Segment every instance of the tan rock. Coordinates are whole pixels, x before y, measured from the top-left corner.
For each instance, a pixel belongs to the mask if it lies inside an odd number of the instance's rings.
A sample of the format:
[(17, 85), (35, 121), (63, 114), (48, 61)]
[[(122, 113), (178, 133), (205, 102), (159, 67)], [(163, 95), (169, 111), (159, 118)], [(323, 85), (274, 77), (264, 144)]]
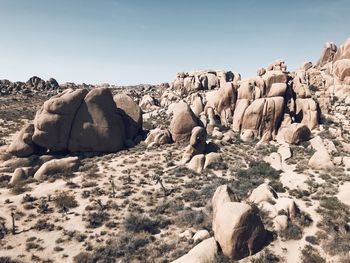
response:
[(14, 186), (20, 182), (28, 178), (29, 177), (34, 175), (35, 169), (31, 167), (23, 167), (21, 168), (16, 168), (16, 169), (13, 174), (9, 183), (9, 185)]
[(263, 201), (267, 201), (274, 200), (278, 198), (277, 194), (268, 184), (264, 183), (263, 183), (253, 190), (248, 199), (249, 202), (257, 204)]
[(251, 255), (257, 252), (264, 246), (265, 242), (266, 232), (259, 216), (254, 213), (252, 208), (248, 204), (233, 202), (225, 202), (218, 210), (213, 219), (213, 228), (215, 240), (219, 243), (224, 255), (231, 258), (238, 260)]
[(215, 215), (220, 208), (224, 203), (231, 202), (237, 202), (239, 201), (238, 198), (232, 190), (228, 185), (222, 185), (218, 187), (215, 192), (212, 199), (213, 215)]
[(141, 109), (136, 102), (134, 102), (132, 98), (125, 94), (121, 93), (114, 96), (113, 99), (116, 104), (117, 108), (121, 110), (123, 114), (121, 114), (124, 123), (126, 135), (127, 140), (128, 139), (132, 139), (136, 137), (140, 132), (142, 129), (142, 111)]
[(68, 89), (63, 92), (53, 97), (46, 101), (36, 114), (34, 121), (35, 130), (32, 139), (34, 143), (53, 152), (62, 151), (67, 150), (69, 137), (70, 136), (72, 124), (78, 110), (88, 90), (83, 89), (78, 89), (76, 90)]
[(285, 215), (280, 215), (276, 216), (273, 220), (274, 227), (276, 231), (281, 231), (287, 228), (288, 224), (288, 217)]
[(124, 123), (121, 115), (117, 110), (110, 90), (106, 88), (97, 88), (91, 90), (84, 99), (76, 114), (72, 127), (69, 140), (68, 149), (72, 152), (84, 152), (88, 151), (97, 152), (115, 152), (121, 150), (125, 145), (125, 139), (126, 139)]
[(209, 230), (202, 229), (204, 230), (200, 230), (196, 232), (192, 238), (194, 241), (195, 242), (201, 241), (205, 239), (208, 239), (210, 236), (209, 232), (207, 231)]
[(216, 242), (214, 238), (208, 238), (203, 241), (190, 250), (189, 252), (180, 258), (172, 262), (175, 263), (216, 263), (218, 258), (218, 247)]
[(334, 166), (331, 160), (331, 158), (329, 154), (326, 150), (321, 150), (323, 151), (317, 151), (313, 154), (308, 163), (311, 168), (318, 170), (329, 170), (334, 168)]
[(204, 165), (205, 161), (205, 155), (203, 154), (198, 154), (193, 157), (189, 163), (187, 163), (187, 167), (192, 170), (196, 172), (197, 173), (201, 173), (203, 170)]
[(7, 150), (8, 152), (9, 153), (18, 157), (26, 157), (31, 155), (38, 151), (40, 147), (35, 144), (32, 140), (32, 137), (34, 133), (34, 125), (32, 124), (28, 124), (24, 126), (23, 126), (19, 133), (15, 138), (11, 144), (9, 146)]
[(305, 125), (300, 123), (293, 123), (286, 127), (284, 133), (284, 141), (290, 144), (298, 144), (301, 142), (306, 141), (310, 139), (311, 133), (310, 129)]
[(216, 152), (211, 152), (212, 153), (208, 153), (206, 156), (204, 167), (204, 169), (210, 168), (216, 166), (214, 165), (219, 165), (223, 163), (223, 160), (221, 154)]
[(34, 179), (39, 180), (39, 181), (43, 180), (48, 176), (60, 172), (58, 173), (68, 172), (72, 171), (77, 167), (79, 158), (77, 157), (65, 157), (67, 158), (57, 159), (51, 160), (43, 164), (39, 169), (34, 175)]
[(198, 118), (193, 112), (189, 106), (184, 102), (179, 102), (176, 107), (176, 111), (174, 113), (170, 126), (170, 130), (172, 137), (172, 139), (176, 142), (189, 142), (191, 135), (192, 129), (197, 126), (201, 126)]

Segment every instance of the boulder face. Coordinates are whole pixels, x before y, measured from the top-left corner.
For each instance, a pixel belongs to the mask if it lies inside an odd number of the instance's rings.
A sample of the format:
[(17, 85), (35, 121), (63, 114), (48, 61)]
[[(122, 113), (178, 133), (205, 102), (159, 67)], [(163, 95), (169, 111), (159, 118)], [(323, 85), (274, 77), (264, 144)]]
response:
[(350, 59), (350, 38), (348, 38), (344, 44), (342, 44), (336, 52), (334, 56), (333, 62), (335, 62), (342, 59)]
[(28, 125), (23, 128), (16, 139), (8, 148), (8, 152), (19, 157), (29, 156), (39, 150), (48, 150), (52, 153), (69, 151), (74, 152), (116, 152), (128, 145), (139, 142), (138, 136), (142, 129), (142, 112), (139, 106), (128, 96), (124, 94), (120, 94), (115, 96), (114, 100), (111, 92), (107, 87), (92, 89), (89, 93), (87, 89), (67, 89), (63, 92), (52, 97), (44, 102), (43, 106), (37, 111), (34, 121), (34, 125)]
[(337, 78), (339, 80), (343, 83), (349, 85), (350, 85), (350, 59), (343, 59), (336, 61), (333, 66), (333, 73)]
[(320, 57), (319, 61), (317, 62), (317, 66), (322, 67), (326, 64), (332, 61), (337, 50), (337, 46), (333, 43), (331, 42), (327, 42), (325, 45)]
[(84, 152), (88, 151), (105, 152), (113, 152), (118, 151), (124, 148), (125, 134), (125, 130), (123, 120), (121, 114), (117, 112), (111, 92), (108, 88), (98, 88), (90, 91), (85, 97), (83, 102), (77, 112), (72, 126), (68, 146), (69, 151), (74, 152)]
[(32, 138), (34, 131), (34, 125), (32, 124), (26, 124), (21, 130), (17, 136), (14, 140), (9, 146), (7, 150), (10, 154), (20, 157), (24, 157), (29, 156), (33, 154), (38, 151), (40, 147), (35, 144), (32, 140)]
[(266, 237), (266, 232), (260, 218), (248, 204), (235, 202), (225, 202), (218, 210), (214, 216), (213, 221), (213, 226), (214, 236), (218, 243), (219, 243), (224, 255), (233, 259), (238, 260), (251, 255), (257, 252), (264, 246)]
[(32, 138), (34, 143), (53, 152), (63, 151), (67, 149), (68, 142), (71, 130), (73, 119), (75, 118), (76, 112), (80, 106), (88, 90), (80, 89), (73, 91), (72, 89), (68, 89), (63, 92), (47, 100), (36, 114), (34, 121), (35, 130)]
[(284, 106), (284, 101), (283, 97), (274, 97), (272, 98), (264, 98), (258, 99), (254, 101), (245, 109), (242, 121), (242, 134), (251, 134), (255, 137), (261, 138), (265, 133), (269, 134), (270, 139), (274, 137), (277, 133), (282, 118)]
[(193, 128), (197, 126), (202, 126), (199, 119), (198, 118), (193, 112), (189, 106), (184, 102), (179, 102), (176, 106), (172, 120), (170, 124), (170, 130), (172, 137), (173, 141), (178, 142), (189, 142)]
[(285, 142), (289, 143), (290, 144), (298, 144), (301, 142), (309, 140), (311, 133), (310, 129), (305, 125), (298, 123), (294, 123), (287, 127), (286, 127), (283, 133)]
[(113, 97), (113, 99), (116, 104), (117, 108), (121, 110), (122, 112), (122, 117), (125, 124), (126, 132), (126, 136), (128, 139), (132, 139), (139, 134), (139, 133), (142, 128), (142, 111), (140, 107), (134, 102), (132, 98), (125, 94), (118, 94)]

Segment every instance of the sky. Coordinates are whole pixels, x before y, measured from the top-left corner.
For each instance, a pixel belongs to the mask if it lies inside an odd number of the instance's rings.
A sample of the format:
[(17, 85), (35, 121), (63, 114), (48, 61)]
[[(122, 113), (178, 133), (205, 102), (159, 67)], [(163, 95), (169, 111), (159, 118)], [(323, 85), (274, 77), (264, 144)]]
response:
[(344, 0), (219, 0), (55, 0), (0, 0), (0, 79), (8, 79), (12, 81), (25, 81), (34, 75), (46, 79), (53, 77), (60, 83), (69, 82), (98, 84), (103, 83), (122, 85), (133, 85), (143, 83), (155, 84), (174, 80), (177, 72), (205, 69), (223, 69), (241, 73), (243, 78), (255, 76), (257, 68), (266, 66), (276, 59), (283, 58), (291, 71), (306, 61), (316, 62), (320, 55), (325, 42), (332, 41), (339, 45), (350, 37), (350, 0)]

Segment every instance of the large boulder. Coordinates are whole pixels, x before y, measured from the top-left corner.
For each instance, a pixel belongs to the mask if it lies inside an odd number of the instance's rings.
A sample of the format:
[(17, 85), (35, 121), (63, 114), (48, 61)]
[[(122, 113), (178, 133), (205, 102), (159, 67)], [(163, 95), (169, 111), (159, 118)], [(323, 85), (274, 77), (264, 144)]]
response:
[(312, 156), (309, 161), (308, 163), (311, 168), (318, 170), (332, 170), (334, 167), (334, 165), (332, 161), (331, 162), (331, 157), (327, 151), (328, 150), (317, 150)]
[(35, 144), (32, 140), (32, 137), (34, 133), (34, 125), (32, 124), (26, 124), (20, 131), (13, 141), (9, 146), (7, 150), (8, 152), (9, 153), (18, 157), (26, 157), (31, 155), (38, 151), (40, 147)]
[(266, 233), (260, 217), (256, 214), (250, 205), (244, 203), (232, 202), (225, 202), (218, 210), (214, 216), (213, 221), (213, 226), (214, 236), (217, 242), (219, 243), (224, 255), (238, 261), (243, 258), (254, 254), (260, 250), (265, 245), (266, 239)]
[(121, 110), (123, 114), (122, 115), (122, 119), (123, 117), (125, 127), (126, 135), (128, 139), (132, 139), (136, 136), (138, 135), (142, 128), (142, 111), (140, 107), (134, 102), (132, 98), (125, 94), (121, 93), (114, 96), (113, 99), (115, 102), (117, 106), (117, 108)]
[(221, 124), (225, 126), (229, 126), (232, 122), (233, 111), (235, 107), (236, 97), (236, 91), (234, 86), (232, 82), (226, 82), (222, 84), (219, 90), (217, 91), (215, 100), (214, 105), (215, 110), (219, 113), (221, 120)]
[(284, 106), (284, 101), (283, 97), (274, 97), (272, 98), (264, 98), (258, 99), (254, 101), (245, 109), (241, 127), (242, 129), (241, 135), (247, 134), (251, 134), (255, 137), (261, 138), (266, 133), (268, 133), (267, 139), (272, 139), (276, 135), (281, 122)]
[(213, 237), (204, 240), (197, 245), (188, 252), (188, 253), (174, 261), (172, 262), (175, 263), (215, 263), (217, 262), (218, 252), (218, 248), (217, 243)]
[(333, 65), (333, 73), (341, 82), (345, 84), (350, 85), (350, 59), (343, 59), (336, 61)]
[(68, 149), (72, 152), (83, 152), (87, 151), (102, 152), (115, 152), (124, 148), (125, 134), (124, 122), (121, 115), (116, 109), (111, 92), (108, 88), (97, 88), (92, 90), (88, 93), (76, 114), (72, 127), (69, 140)]
[(238, 202), (238, 198), (232, 190), (228, 185), (220, 185), (216, 190), (213, 196), (211, 201), (213, 209), (213, 216), (214, 218), (218, 210), (226, 203), (229, 202)]
[(306, 98), (304, 99), (296, 99), (296, 108), (295, 113), (296, 121), (306, 125), (311, 130), (312, 130), (318, 127), (319, 123), (319, 112), (317, 104), (312, 98)]
[(292, 123), (294, 124), (290, 124), (288, 127), (284, 128), (283, 135), (284, 133), (284, 141), (290, 144), (298, 144), (301, 142), (306, 141), (310, 139), (311, 133), (310, 129), (305, 125), (300, 123)]
[(76, 115), (76, 113), (88, 91), (84, 89), (71, 90), (73, 89), (68, 89), (63, 92), (52, 97), (44, 103), (40, 110), (36, 114), (34, 121), (35, 130), (32, 139), (34, 143), (53, 152), (62, 151), (67, 150), (68, 142), (71, 131), (72, 123)]
[(234, 111), (233, 119), (232, 128), (234, 131), (240, 131), (241, 129), (242, 124), (245, 111), (248, 108), (249, 104), (249, 100), (247, 99), (239, 99), (238, 101), (237, 99), (236, 107)]
[(176, 104), (176, 105), (174, 113), (172, 120), (170, 124), (170, 130), (172, 137), (172, 139), (176, 142), (189, 142), (191, 135), (192, 129), (197, 126), (202, 126), (199, 119), (198, 118), (193, 112), (189, 106), (184, 102), (180, 102)]
[(44, 163), (36, 172), (34, 175), (34, 179), (38, 180), (39, 181), (46, 179), (47, 176), (52, 175), (58, 173), (70, 172), (77, 168), (79, 158), (77, 157), (65, 157), (67, 158), (58, 159), (54, 159)]
[(268, 184), (264, 183), (263, 183), (253, 190), (248, 199), (251, 203), (259, 204), (260, 202), (267, 201), (273, 201), (278, 198), (277, 194)]
[(273, 84), (278, 83), (287, 83), (287, 76), (283, 71), (279, 70), (274, 70), (270, 71), (267, 71), (262, 77), (264, 81), (265, 85), (265, 89), (266, 87), (264, 94), (265, 95), (269, 94)]
[(171, 137), (169, 130), (165, 130), (158, 127), (150, 131), (145, 141), (145, 142), (147, 146), (154, 145), (160, 145), (167, 144), (172, 142)]

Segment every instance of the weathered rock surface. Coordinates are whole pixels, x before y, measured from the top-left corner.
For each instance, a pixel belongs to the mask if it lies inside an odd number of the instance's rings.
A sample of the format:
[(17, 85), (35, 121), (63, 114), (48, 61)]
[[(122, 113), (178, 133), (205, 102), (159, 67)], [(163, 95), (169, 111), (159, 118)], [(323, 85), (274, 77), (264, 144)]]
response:
[(77, 112), (72, 126), (68, 146), (69, 151), (74, 152), (94, 151), (99, 152), (115, 152), (121, 150), (125, 146), (124, 142), (126, 137), (124, 123), (121, 114), (117, 112), (110, 89), (105, 88), (101, 88), (97, 89), (94, 89), (87, 94)]
[(34, 133), (34, 125), (32, 124), (26, 124), (21, 130), (17, 136), (9, 146), (7, 150), (7, 152), (18, 157), (26, 157), (31, 155), (38, 151), (41, 148), (32, 141), (32, 137)]
[(179, 102), (176, 107), (170, 126), (170, 130), (172, 137), (172, 139), (176, 142), (189, 142), (191, 135), (192, 129), (197, 126), (201, 126), (200, 120), (198, 118), (193, 112), (189, 106), (184, 102)]
[(213, 221), (213, 228), (215, 240), (217, 240), (225, 256), (238, 260), (253, 254), (260, 250), (265, 245), (266, 232), (259, 216), (255, 214), (252, 208), (247, 204), (235, 202), (225, 202), (218, 210), (214, 216)]
[(134, 102), (132, 98), (125, 94), (121, 93), (114, 96), (113, 99), (115, 101), (117, 108), (121, 110), (123, 114), (121, 114), (125, 128), (126, 138), (130, 139), (134, 139), (140, 132), (142, 129), (142, 111), (140, 107), (138, 106), (136, 102)]
[(39, 181), (46, 179), (48, 175), (49, 176), (53, 174), (58, 173), (71, 172), (77, 167), (79, 158), (77, 157), (65, 157), (67, 158), (58, 159), (54, 159), (44, 163), (36, 172), (34, 175), (34, 179), (35, 179)]
[(213, 237), (204, 240), (193, 248), (186, 254), (180, 258), (172, 262), (175, 263), (215, 263), (217, 262), (218, 252), (218, 247), (216, 242), (214, 238)]

